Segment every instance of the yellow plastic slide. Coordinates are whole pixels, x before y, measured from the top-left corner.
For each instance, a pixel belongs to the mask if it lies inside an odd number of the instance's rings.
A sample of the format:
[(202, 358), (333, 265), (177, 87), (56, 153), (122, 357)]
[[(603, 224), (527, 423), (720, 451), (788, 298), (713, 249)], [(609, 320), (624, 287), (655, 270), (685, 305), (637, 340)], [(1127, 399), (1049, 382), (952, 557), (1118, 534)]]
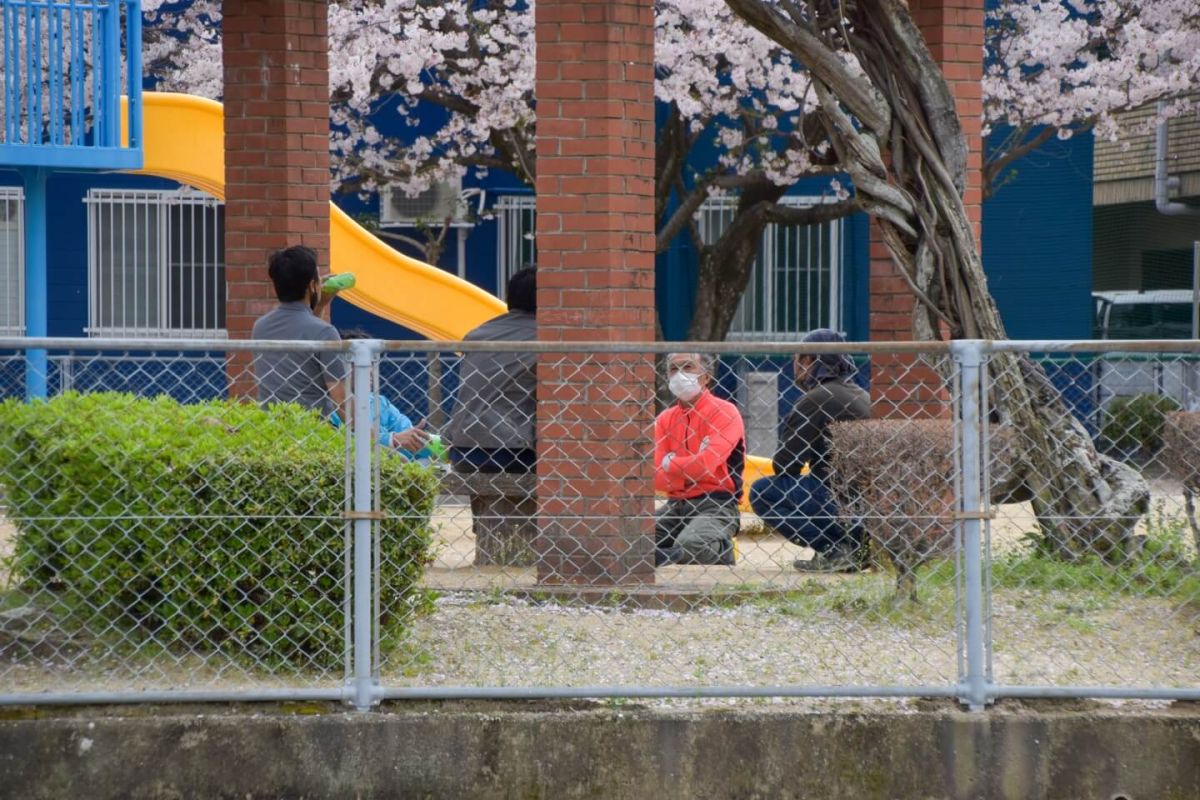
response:
[[(507, 310), (504, 303), (481, 289), (442, 270), (397, 252), (351, 219), (330, 202), (330, 260), (332, 273), (354, 272), (357, 286), (337, 296), (378, 316), (404, 326), (434, 340), (456, 340), (481, 323)], [(186, 94), (148, 92), (143, 94), (144, 163), (140, 173), (167, 178), (202, 190), (221, 199), (225, 197), (223, 105), (214, 101)], [(771, 459), (747, 456), (744, 476), (746, 488), (757, 478), (773, 473)]]
[[(459, 340), (471, 329), (506, 310), (504, 302), (452, 274), (399, 253), (359, 225), (330, 202), (330, 260), (332, 273), (353, 272), (356, 277), (356, 288), (339, 293), (339, 297), (378, 316), (404, 326), (434, 340)], [(222, 104), (204, 98), (183, 94), (147, 92), (143, 94), (144, 163), (140, 173), (168, 178), (200, 189), (219, 198), (224, 198), (224, 133)]]

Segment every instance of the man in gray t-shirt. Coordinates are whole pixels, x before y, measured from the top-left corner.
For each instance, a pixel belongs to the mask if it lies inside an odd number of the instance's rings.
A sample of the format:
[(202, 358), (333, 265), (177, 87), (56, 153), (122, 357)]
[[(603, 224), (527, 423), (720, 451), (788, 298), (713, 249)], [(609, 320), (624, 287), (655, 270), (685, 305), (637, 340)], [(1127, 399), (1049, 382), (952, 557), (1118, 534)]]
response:
[[(315, 253), (305, 246), (294, 246), (275, 252), (270, 258), (268, 271), (280, 305), (254, 322), (251, 339), (259, 340), (341, 341), (336, 328), (317, 316), (332, 298), (332, 294), (322, 294)], [(326, 417), (343, 404), (344, 396), (342, 382), (345, 372), (345, 360), (339, 352), (256, 352), (254, 359), (259, 401), (264, 404), (292, 402), (320, 412)]]

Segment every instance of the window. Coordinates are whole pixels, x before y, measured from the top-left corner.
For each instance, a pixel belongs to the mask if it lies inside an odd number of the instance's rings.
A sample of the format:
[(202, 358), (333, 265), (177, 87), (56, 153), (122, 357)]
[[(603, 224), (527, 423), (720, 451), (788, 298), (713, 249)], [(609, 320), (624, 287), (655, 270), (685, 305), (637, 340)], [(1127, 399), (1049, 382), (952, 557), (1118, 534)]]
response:
[(224, 336), (225, 320), (224, 207), (218, 200), (189, 188), (172, 191), (91, 190), (88, 194), (89, 224), (89, 334), (108, 336)]
[(498, 249), (497, 294), (503, 300), (508, 278), (525, 265), (536, 263), (535, 215), (536, 199), (531, 195), (510, 195), (499, 197), (494, 208), (498, 226)]
[(24, 204), (23, 191), (19, 188), (2, 187), (0, 191), (0, 335), (24, 335), (24, 267), (23, 216)]
[[(798, 339), (810, 330), (821, 327), (840, 329), (839, 276), (842, 260), (842, 220), (807, 226), (768, 225), (764, 231), (759, 254), (729, 333), (729, 339)], [(736, 212), (737, 196), (722, 196), (708, 199), (700, 209), (699, 226), (701, 238), (707, 244), (713, 244), (731, 222)], [(821, 198), (786, 196), (779, 202), (801, 208), (825, 201)]]

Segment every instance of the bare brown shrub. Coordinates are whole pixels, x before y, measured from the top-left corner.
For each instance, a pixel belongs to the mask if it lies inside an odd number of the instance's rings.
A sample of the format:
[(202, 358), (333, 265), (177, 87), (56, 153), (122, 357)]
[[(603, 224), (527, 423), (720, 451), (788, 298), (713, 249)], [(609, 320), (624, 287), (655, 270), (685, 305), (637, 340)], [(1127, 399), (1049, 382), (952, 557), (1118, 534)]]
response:
[(1163, 447), (1161, 458), (1173, 475), (1181, 481), (1183, 485), (1186, 512), (1196, 548), (1200, 554), (1200, 521), (1197, 517), (1196, 497), (1200, 492), (1200, 412), (1180, 412), (1166, 413), (1163, 431)]
[(916, 599), (915, 572), (926, 560), (953, 552), (955, 499), (953, 433), (951, 420), (868, 420), (831, 424), (832, 486), (846, 516), (861, 520), (877, 552), (885, 553), (897, 569), (897, 593)]

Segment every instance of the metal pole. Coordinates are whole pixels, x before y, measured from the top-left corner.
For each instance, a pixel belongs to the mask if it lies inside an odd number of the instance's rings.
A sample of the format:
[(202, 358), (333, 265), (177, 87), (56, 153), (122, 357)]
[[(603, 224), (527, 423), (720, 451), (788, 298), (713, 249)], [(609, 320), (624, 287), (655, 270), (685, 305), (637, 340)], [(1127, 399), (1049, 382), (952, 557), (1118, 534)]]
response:
[[(128, 0), (126, 13), (127, 29), (126, 47), (128, 112), (128, 140), (124, 146), (140, 150), (143, 144), (142, 103), (142, 61), (141, 57), (142, 33), (141, 0)], [(116, 127), (120, 130), (119, 121)]]
[[(47, 199), (47, 169), (35, 168), (22, 171), (25, 195), (24, 219), (25, 273), (25, 332), (28, 337), (43, 337), (47, 336), (48, 302), (47, 273)], [(38, 399), (47, 397), (48, 362), (47, 350), (38, 348), (26, 350), (26, 399)]]
[(1200, 339), (1200, 241), (1193, 241), (1193, 270), (1192, 293), (1192, 316), (1191, 339)]
[[(1193, 241), (1193, 266), (1191, 312), (1191, 340), (1200, 340), (1200, 241)], [(1192, 411), (1200, 411), (1200, 365), (1193, 359), (1184, 362), (1185, 390), (1186, 388), (1185, 410)]]
[(466, 248), (467, 228), (460, 227), (456, 229), (457, 259), (457, 274), (459, 278), (466, 280)]
[(426, 416), (428, 429), (433, 432), (440, 432), (445, 420), (442, 405), (443, 401), (442, 368), (441, 353), (431, 351), (427, 356), (428, 383), (429, 387), (427, 398), (428, 407)]
[(356, 340), (351, 343), (353, 371), (352, 381), (353, 481), (353, 604), (353, 661), (354, 707), (361, 711), (368, 711), (376, 697), (377, 687), (372, 675), (372, 603), (371, 598), (372, 576), (372, 522), (373, 512), (372, 475), (372, 459), (375, 446), (371, 408), (372, 370), (379, 343), (373, 340)]
[(982, 439), (983, 421), (980, 413), (984, 343), (979, 340), (960, 340), (951, 343), (951, 350), (960, 368), (961, 444), (958, 454), (962, 482), (958, 526), (963, 548), (964, 570), (964, 595), (966, 619), (966, 666), (965, 683), (960, 688), (960, 700), (972, 711), (983, 711), (987, 700), (986, 669), (984, 646), (982, 560)]

